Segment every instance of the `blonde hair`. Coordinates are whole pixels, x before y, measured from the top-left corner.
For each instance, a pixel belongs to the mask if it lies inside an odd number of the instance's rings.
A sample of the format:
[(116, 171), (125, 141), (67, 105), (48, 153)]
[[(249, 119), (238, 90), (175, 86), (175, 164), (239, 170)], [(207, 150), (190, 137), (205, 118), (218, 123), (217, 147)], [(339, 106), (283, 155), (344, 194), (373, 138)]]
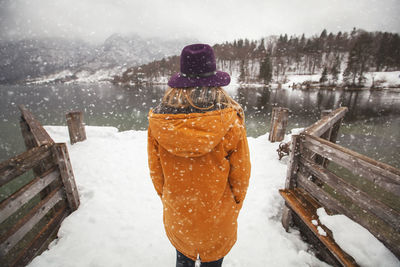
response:
[(219, 109), (226, 108), (232, 108), (242, 115), (243, 115), (243, 110), (239, 103), (232, 99), (225, 90), (220, 87), (195, 87), (193, 88), (169, 88), (166, 92), (162, 100), (163, 105), (175, 108), (187, 108), (192, 107), (203, 111)]

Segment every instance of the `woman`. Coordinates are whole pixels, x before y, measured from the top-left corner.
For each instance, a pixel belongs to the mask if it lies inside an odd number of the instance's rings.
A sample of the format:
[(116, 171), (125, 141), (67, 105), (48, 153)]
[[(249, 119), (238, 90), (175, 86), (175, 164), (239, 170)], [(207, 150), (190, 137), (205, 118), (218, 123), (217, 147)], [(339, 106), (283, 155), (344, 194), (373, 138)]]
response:
[(236, 241), (237, 231), (237, 218), (246, 194), (250, 173), (250, 161), (242, 108), (220, 87), (230, 84), (230, 74), (216, 70), (216, 63), (213, 49), (207, 44), (193, 44), (185, 47), (182, 51), (180, 61), (181, 72), (172, 76), (168, 83), (169, 87), (160, 105), (149, 112), (148, 147), (148, 156), (151, 179), (164, 207), (163, 216), (165, 230), (170, 241), (177, 250), (177, 266), (196, 266), (210, 266), (221, 266), (223, 258), (230, 250)]

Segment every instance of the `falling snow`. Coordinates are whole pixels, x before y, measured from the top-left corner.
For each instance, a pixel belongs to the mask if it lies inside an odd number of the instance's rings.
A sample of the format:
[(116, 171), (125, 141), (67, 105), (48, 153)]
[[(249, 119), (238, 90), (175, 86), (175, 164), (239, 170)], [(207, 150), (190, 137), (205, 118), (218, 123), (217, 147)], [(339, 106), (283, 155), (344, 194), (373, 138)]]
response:
[[(146, 143), (147, 133), (143, 131), (128, 131), (120, 132), (114, 127), (86, 127), (88, 140), (71, 146), (68, 142), (68, 147), (81, 201), (81, 207), (64, 221), (58, 233), (59, 239), (53, 242), (48, 250), (34, 260), (29, 266), (175, 266), (175, 251), (166, 238), (162, 222), (162, 204), (154, 190), (148, 171)], [(276, 151), (278, 144), (272, 144), (267, 141), (267, 135), (256, 138), (248, 138), (253, 168), (248, 193), (239, 217), (238, 240), (236, 244), (224, 260), (224, 266), (327, 266), (313, 255), (307, 244), (303, 242), (297, 230), (292, 229), (290, 233), (286, 233), (281, 224), (280, 219), (283, 201), (277, 190), (283, 187), (286, 171), (285, 163), (277, 159)], [(362, 254), (363, 262), (381, 263), (374, 266), (392, 266), (393, 256), (381, 245), (378, 256), (366, 253)], [(56, 142), (67, 142), (68, 137), (67, 127), (45, 127)], [(345, 240), (361, 248), (371, 247), (371, 240), (363, 238), (366, 230), (359, 226), (365, 232), (357, 232), (357, 238), (350, 238), (353, 233)], [(326, 216), (319, 211), (321, 223), (335, 229), (328, 221), (332, 216)], [(347, 221), (341, 225), (349, 225)], [(375, 244), (380, 242), (374, 239)]]

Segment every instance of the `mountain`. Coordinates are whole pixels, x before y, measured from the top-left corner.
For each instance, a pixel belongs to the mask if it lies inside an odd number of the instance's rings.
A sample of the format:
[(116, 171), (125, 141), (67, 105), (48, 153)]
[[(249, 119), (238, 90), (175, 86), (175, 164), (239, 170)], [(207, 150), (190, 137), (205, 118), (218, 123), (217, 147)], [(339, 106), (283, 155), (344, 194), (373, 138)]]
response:
[(20, 82), (26, 79), (38, 77), (63, 70), (69, 68), (74, 69), (89, 58), (93, 57), (93, 50), (91, 46), (83, 42), (59, 39), (44, 39), (12, 41), (2, 41), (0, 44), (0, 83), (13, 83)]
[(123, 36), (119, 34), (114, 34), (105, 40), (105, 42), (101, 46), (97, 48), (97, 54), (95, 58), (80, 66), (80, 69), (92, 71), (107, 68), (113, 68), (119, 66), (130, 66), (144, 64), (161, 58), (179, 53), (183, 45), (187, 44), (188, 41), (182, 40), (164, 40), (157, 38), (141, 38), (139, 35)]
[(119, 34), (115, 34), (107, 38), (101, 45), (94, 45), (81, 41), (56, 38), (22, 40), (18, 41), (4, 41), (0, 42), (0, 83), (41, 82), (62, 82), (74, 80), (80, 81), (102, 79), (110, 79), (115, 75), (123, 72), (126, 66), (135, 66), (146, 63), (179, 53), (182, 47), (193, 40), (176, 39), (174, 40), (163, 40), (159, 38), (143, 38), (137, 35), (124, 36)]

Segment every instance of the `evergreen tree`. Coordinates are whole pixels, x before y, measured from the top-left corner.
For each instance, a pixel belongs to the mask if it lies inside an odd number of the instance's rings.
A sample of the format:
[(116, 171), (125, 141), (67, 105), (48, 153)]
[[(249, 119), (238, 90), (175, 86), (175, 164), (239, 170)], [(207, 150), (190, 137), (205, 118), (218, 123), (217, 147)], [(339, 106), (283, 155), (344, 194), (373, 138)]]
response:
[(339, 57), (337, 57), (334, 64), (330, 70), (330, 73), (332, 77), (332, 84), (335, 85), (337, 84), (339, 78), (340, 70), (340, 62)]
[(260, 66), (259, 78), (264, 81), (265, 84), (269, 84), (271, 82), (272, 78), (272, 73), (273, 69), (271, 59), (269, 54), (267, 54), (265, 58), (261, 61)]
[(392, 40), (392, 48), (393, 48), (392, 52), (392, 56), (394, 60), (393, 65), (394, 63), (393, 67), (398, 70), (399, 68), (400, 70), (400, 38), (399, 34), (394, 34)]
[(319, 82), (323, 84), (327, 82), (328, 80), (328, 70), (326, 66), (324, 68), (321, 76)]
[[(351, 73), (349, 67), (346, 67), (345, 71), (343, 73), (343, 83), (348, 85), (350, 84), (351, 76), (350, 77)], [(353, 84), (355, 83), (355, 79), (355, 78), (351, 80), (353, 80)]]
[(264, 56), (266, 50), (265, 47), (264, 38), (262, 38), (260, 43), (258, 47), (257, 48), (256, 52), (256, 56), (261, 58), (261, 56)]
[(370, 67), (370, 62), (372, 58), (372, 43), (373, 39), (369, 33), (363, 31), (360, 35), (355, 42), (351, 50), (350, 51), (346, 69), (345, 72), (347, 78), (351, 79), (353, 85), (355, 85), (356, 78), (358, 80), (358, 84), (360, 87), (365, 79), (364, 74)]
[(320, 35), (320, 39), (325, 39), (327, 36), (327, 32), (325, 28), (321, 33)]
[(390, 39), (389, 33), (385, 32), (382, 36), (380, 42), (378, 50), (375, 56), (376, 70), (379, 71), (386, 65), (387, 65), (387, 61), (386, 58), (387, 58), (389, 53)]
[(240, 64), (240, 69), (239, 82), (242, 83), (246, 82), (246, 69), (245, 62), (243, 59)]

